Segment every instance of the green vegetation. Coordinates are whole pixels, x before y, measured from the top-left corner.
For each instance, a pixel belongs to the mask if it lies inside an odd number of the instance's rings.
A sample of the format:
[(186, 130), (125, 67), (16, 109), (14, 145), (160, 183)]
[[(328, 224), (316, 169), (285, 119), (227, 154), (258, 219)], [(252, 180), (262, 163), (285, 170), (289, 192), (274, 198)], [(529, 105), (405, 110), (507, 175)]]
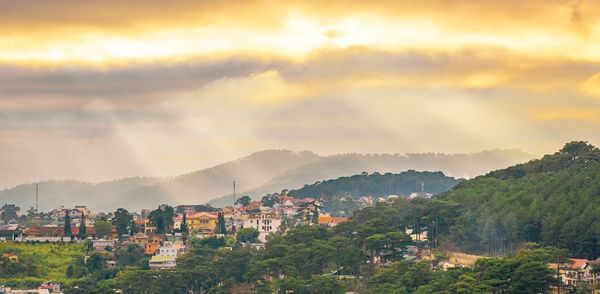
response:
[(313, 197), (326, 199), (333, 196), (343, 194), (358, 197), (366, 195), (377, 197), (391, 195), (409, 195), (414, 192), (421, 192), (423, 183), (425, 192), (434, 194), (447, 191), (459, 182), (454, 178), (445, 176), (442, 172), (419, 172), (411, 170), (397, 174), (388, 173), (384, 174), (375, 173), (371, 174), (364, 173), (348, 177), (341, 177), (336, 179), (319, 182), (310, 185), (306, 185), (302, 188), (289, 191), (288, 195), (297, 198)]
[(592, 259), (599, 257), (600, 241), (600, 167), (600, 150), (584, 142), (571, 142), (554, 154), (545, 156), (541, 159), (494, 172), (459, 184), (450, 191), (439, 196), (440, 199), (460, 204), (462, 215), (456, 220), (457, 224), (449, 238), (463, 249), (474, 252), (487, 252), (491, 254), (505, 254), (525, 242), (535, 242), (545, 246), (554, 246), (568, 249), (573, 256)]
[(13, 253), (17, 255), (19, 260), (18, 263), (11, 263), (3, 258), (0, 268), (0, 284), (13, 287), (36, 287), (41, 283), (50, 280), (57, 281), (68, 285), (75, 280), (66, 276), (67, 269), (72, 262), (77, 259), (83, 260), (84, 252), (84, 246), (70, 243), (62, 244), (47, 244), (39, 243), (35, 244), (17, 243), (7, 243), (0, 243), (0, 254), (9, 253)]
[(255, 228), (242, 228), (238, 230), (237, 235), (237, 240), (243, 243), (247, 243), (248, 242), (252, 243), (257, 241), (259, 236), (259, 231)]
[(98, 238), (107, 238), (111, 233), (114, 228), (114, 227), (110, 222), (102, 220), (96, 220), (94, 224), (95, 231)]
[(543, 248), (532, 250), (524, 250), (515, 255), (504, 258), (486, 258), (478, 260), (473, 268), (453, 268), (446, 271), (442, 270), (432, 270), (430, 264), (425, 262), (415, 263), (404, 261), (397, 262), (392, 267), (381, 270), (366, 280), (364, 289), (366, 293), (420, 293), (425, 294), (440, 293), (504, 293), (508, 294), (527, 293), (535, 294), (548, 292), (548, 288), (556, 281), (547, 265), (558, 250), (554, 248)]
[[(341, 177), (336, 179), (319, 182), (310, 185), (306, 185), (301, 189), (289, 191), (288, 195), (297, 198), (313, 197), (321, 201), (325, 210), (335, 216), (342, 215), (350, 215), (355, 211), (369, 205), (358, 200), (359, 196), (366, 196), (381, 197), (391, 195), (400, 195), (407, 196), (415, 192), (420, 193), (424, 188), (424, 192), (433, 194), (449, 190), (458, 183), (457, 179), (445, 176), (442, 172), (419, 172), (412, 170), (397, 174), (388, 173), (384, 174), (375, 173), (371, 174), (364, 173), (348, 177)], [(262, 202), (267, 206), (272, 206), (275, 200), (269, 195), (262, 198)]]
[(162, 234), (166, 232), (167, 228), (171, 227), (173, 226), (174, 208), (168, 205), (161, 205), (155, 210), (151, 211), (148, 217), (155, 225), (157, 229), (157, 233)]
[[(473, 268), (435, 269), (437, 261), (415, 263), (403, 260), (402, 256), (408, 245), (422, 246), (427, 242), (413, 242), (402, 230), (414, 225), (406, 206), (432, 212), (439, 208), (450, 213), (453, 207), (440, 200), (417, 199), (412, 201), (399, 200), (391, 204), (379, 204), (376, 208), (360, 212), (349, 222), (334, 228), (315, 225), (303, 225), (291, 229), (285, 234), (272, 236), (268, 241), (265, 249), (259, 250), (244, 247), (241, 243), (231, 244), (228, 239), (217, 237), (193, 239), (189, 251), (178, 259), (178, 266), (175, 270), (155, 271), (144, 270), (140, 263), (130, 262), (125, 266), (121, 266), (118, 273), (100, 269), (92, 264), (98, 264), (104, 253), (93, 253), (87, 267), (90, 274), (77, 282), (78, 289), (87, 293), (116, 293), (111, 289), (120, 289), (125, 293), (221, 293), (281, 293), (288, 290), (297, 293), (343, 293), (350, 291), (367, 293), (543, 293), (556, 282), (547, 264), (565, 256), (566, 252), (553, 247), (541, 248), (531, 245), (503, 258), (486, 258), (478, 260)], [(124, 265), (130, 250), (137, 250), (134, 245), (116, 252), (119, 263)], [(371, 263), (375, 255), (383, 262), (391, 262), (391, 266), (380, 268)], [(73, 288), (68, 287), (65, 292), (73, 294)]]

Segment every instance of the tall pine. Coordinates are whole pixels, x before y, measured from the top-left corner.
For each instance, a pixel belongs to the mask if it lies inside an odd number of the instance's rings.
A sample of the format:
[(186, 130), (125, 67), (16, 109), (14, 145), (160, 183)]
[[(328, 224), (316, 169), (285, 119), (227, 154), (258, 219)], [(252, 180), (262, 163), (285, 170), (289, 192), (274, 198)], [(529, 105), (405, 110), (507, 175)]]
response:
[(223, 213), (218, 213), (217, 226), (217, 234), (225, 234), (227, 233), (225, 221)]
[(78, 235), (77, 237), (81, 240), (85, 239), (87, 236), (87, 231), (85, 214), (82, 213), (82, 215), (79, 228)]
[(66, 211), (64, 219), (64, 233), (63, 231), (64, 237), (72, 238), (71, 223), (70, 210), (66, 210)]
[(183, 232), (181, 233), (189, 231), (188, 230), (187, 221), (187, 217), (185, 211), (183, 214), (182, 224), (181, 222), (180, 231)]

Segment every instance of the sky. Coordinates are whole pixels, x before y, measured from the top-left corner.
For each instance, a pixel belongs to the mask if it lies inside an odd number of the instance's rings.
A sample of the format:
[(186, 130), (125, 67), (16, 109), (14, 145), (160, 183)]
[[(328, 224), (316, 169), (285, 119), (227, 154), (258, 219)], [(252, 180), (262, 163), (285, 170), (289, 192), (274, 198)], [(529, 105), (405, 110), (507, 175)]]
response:
[(74, 179), (100, 181), (129, 176), (171, 176), (203, 168), (265, 149), (310, 150), (323, 155), (350, 152), (379, 153), (429, 152), (466, 153), (499, 148), (517, 148), (536, 155), (553, 152), (570, 140), (585, 140), (600, 145), (600, 2), (583, 0), (429, 1), (185, 1), (132, 0), (126, 1), (0, 0), (0, 168), (0, 188), (46, 179)]

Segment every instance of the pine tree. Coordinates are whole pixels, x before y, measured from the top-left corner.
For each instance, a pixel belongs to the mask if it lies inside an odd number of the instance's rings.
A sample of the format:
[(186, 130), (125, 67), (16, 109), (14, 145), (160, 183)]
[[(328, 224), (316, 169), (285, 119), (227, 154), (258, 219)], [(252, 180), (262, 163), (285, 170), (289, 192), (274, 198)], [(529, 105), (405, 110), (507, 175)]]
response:
[(131, 217), (130, 227), (129, 225), (130, 232), (130, 236), (134, 236), (137, 232), (137, 228), (135, 222), (136, 221), (132, 218)]
[(218, 213), (217, 228), (217, 234), (225, 234), (227, 233), (225, 221), (224, 216), (222, 213)]
[(64, 237), (72, 238), (71, 223), (70, 210), (66, 210), (65, 216), (64, 219)]
[(184, 211), (183, 215), (182, 224), (181, 222), (180, 231), (182, 232), (186, 232), (188, 231), (187, 220), (186, 214)]
[(85, 239), (87, 235), (87, 230), (86, 223), (85, 214), (82, 214), (81, 220), (78, 233), (78, 238), (81, 240)]

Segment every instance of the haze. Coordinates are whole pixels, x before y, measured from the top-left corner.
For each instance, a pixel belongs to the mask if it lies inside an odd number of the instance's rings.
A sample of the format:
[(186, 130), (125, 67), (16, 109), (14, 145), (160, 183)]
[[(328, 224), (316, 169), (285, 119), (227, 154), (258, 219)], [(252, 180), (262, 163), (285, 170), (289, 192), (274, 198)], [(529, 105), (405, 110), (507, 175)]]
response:
[(238, 158), (259, 150), (281, 148), (329, 154), (349, 152), (380, 153), (430, 152), (465, 153), (501, 148), (516, 148), (535, 154), (551, 153), (570, 140), (586, 140), (600, 145), (600, 4), (590, 1), (432, 1), (64, 1), (0, 0), (0, 181), (0, 188), (37, 180), (70, 178), (97, 181), (137, 175), (154, 176), (176, 175)]

